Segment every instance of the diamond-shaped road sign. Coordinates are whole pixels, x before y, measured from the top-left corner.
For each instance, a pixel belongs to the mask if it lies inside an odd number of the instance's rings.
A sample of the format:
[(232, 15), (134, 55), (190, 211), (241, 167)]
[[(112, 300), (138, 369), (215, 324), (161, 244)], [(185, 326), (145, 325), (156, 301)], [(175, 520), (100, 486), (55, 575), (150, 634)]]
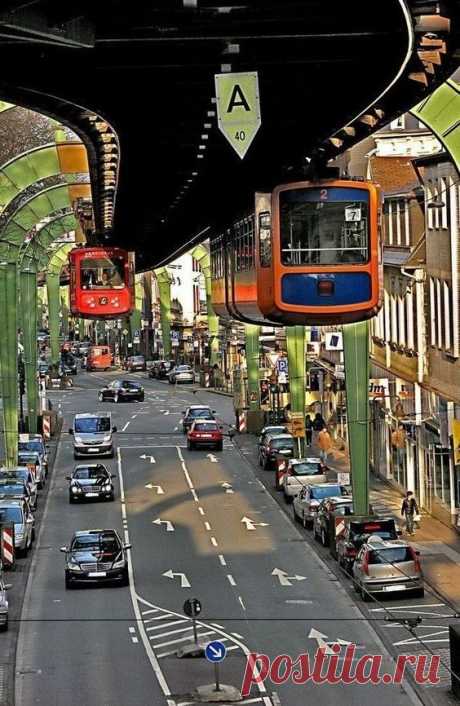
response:
[(218, 122), (219, 128), (239, 156), (243, 159), (261, 124), (258, 78), (257, 72), (244, 72), (240, 73), (215, 74), (215, 84)]

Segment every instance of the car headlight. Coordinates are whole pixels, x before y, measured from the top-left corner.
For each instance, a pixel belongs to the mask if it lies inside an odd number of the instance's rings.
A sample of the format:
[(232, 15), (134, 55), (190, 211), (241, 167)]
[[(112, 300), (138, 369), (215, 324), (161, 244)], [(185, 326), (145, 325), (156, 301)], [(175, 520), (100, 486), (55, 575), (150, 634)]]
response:
[(104, 491), (110, 491), (111, 489), (111, 485), (112, 484), (108, 483), (104, 485), (103, 488)]
[(68, 568), (73, 571), (81, 571), (81, 568), (79, 564), (73, 562), (69, 562), (68, 564)]
[(111, 436), (109, 435), (105, 436), (104, 437), (104, 442), (110, 442), (111, 438)]
[(79, 444), (83, 443), (83, 441), (81, 437), (77, 436), (73, 437), (75, 438), (75, 442)]
[(81, 493), (82, 491), (80, 487), (76, 486), (72, 486), (71, 488), (71, 492), (75, 494)]
[(122, 559), (114, 563), (112, 568), (115, 569), (119, 569), (124, 568), (126, 563), (124, 559)]

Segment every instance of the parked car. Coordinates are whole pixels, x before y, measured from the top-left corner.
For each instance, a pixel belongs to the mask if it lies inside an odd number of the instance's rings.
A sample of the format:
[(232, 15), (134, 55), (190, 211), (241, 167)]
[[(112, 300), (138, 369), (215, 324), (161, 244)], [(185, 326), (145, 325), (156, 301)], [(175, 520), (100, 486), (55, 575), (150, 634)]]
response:
[(190, 405), (183, 413), (183, 417), (182, 422), (183, 432), (187, 433), (190, 429), (194, 420), (197, 419), (202, 419), (213, 420), (214, 418), (215, 410), (211, 410), (210, 406), (202, 405)]
[(288, 458), (293, 458), (296, 451), (296, 443), (294, 437), (289, 434), (279, 434), (275, 435), (267, 435), (263, 444), (259, 445), (259, 465), (263, 467), (266, 470), (273, 468), (277, 455), (280, 454)]
[(2, 499), (0, 502), (0, 524), (5, 523), (14, 523), (14, 537), (15, 551), (18, 556), (26, 556), (28, 551), (32, 546), (35, 533), (34, 526), (35, 522), (32, 513), (28, 511), (23, 501), (19, 499)]
[(352, 568), (357, 555), (363, 544), (368, 540), (370, 536), (377, 536), (387, 541), (392, 540), (397, 540), (401, 533), (394, 518), (380, 518), (376, 516), (365, 519), (350, 520), (347, 524), (337, 543), (337, 552), (339, 565), (343, 568), (347, 575), (351, 576)]
[(168, 375), (169, 384), (190, 383), (194, 383), (195, 377), (193, 369), (188, 365), (177, 365), (170, 371)]
[(70, 589), (80, 582), (88, 584), (114, 582), (124, 585), (129, 585), (127, 549), (131, 548), (131, 544), (123, 544), (115, 529), (96, 529), (75, 532), (69, 545), (61, 547), (60, 551), (65, 553), (65, 589)]
[(114, 501), (114, 491), (113, 480), (116, 476), (111, 474), (103, 464), (87, 464), (76, 466), (71, 476), (65, 476), (69, 483), (69, 503), (73, 503), (79, 501), (87, 499), (105, 499), (110, 501)]
[(18, 451), (30, 451), (39, 453), (45, 468), (46, 476), (48, 473), (48, 450), (41, 434), (33, 434), (21, 433), (19, 436)]
[(331, 497), (327, 498), (320, 503), (313, 519), (313, 535), (316, 540), (320, 541), (324, 546), (328, 546), (330, 542), (331, 530), (332, 513), (344, 516), (352, 514), (353, 510), (353, 500), (351, 496), (341, 496), (337, 497)]
[(0, 478), (0, 499), (4, 500), (7, 499), (16, 499), (24, 502), (28, 511), (33, 512), (36, 508), (33, 506), (30, 491), (26, 483), (22, 479), (14, 478)]
[(174, 361), (163, 360), (159, 361), (155, 361), (149, 370), (148, 376), (151, 378), (162, 379), (166, 379), (170, 371), (175, 365)]
[(7, 592), (13, 585), (4, 582), (3, 573), (1, 573), (0, 576), (0, 626), (4, 632), (8, 630), (8, 617), (9, 607), (8, 603)]
[(284, 496), (287, 503), (292, 502), (293, 498), (298, 494), (304, 485), (315, 483), (325, 483), (327, 479), (326, 476), (326, 468), (320, 458), (311, 457), (289, 460), (287, 468), (282, 480)]
[(37, 368), (39, 378), (43, 379), (44, 378), (49, 374), (50, 368), (51, 367), (49, 363), (45, 361), (39, 361)]
[(99, 391), (98, 396), (99, 401), (103, 402), (107, 400), (111, 400), (116, 403), (123, 401), (131, 401), (135, 400), (143, 402), (145, 398), (145, 392), (143, 386), (138, 382), (127, 380), (114, 380)]
[(364, 601), (369, 601), (375, 595), (385, 595), (391, 592), (412, 592), (414, 596), (423, 597), (424, 593), (424, 581), (418, 552), (406, 541), (402, 540), (386, 541), (380, 537), (374, 535), (369, 538), (359, 551), (352, 568), (353, 585)]
[(326, 498), (345, 495), (348, 495), (346, 487), (336, 483), (324, 483), (322, 484), (309, 484), (303, 487), (299, 494), (294, 498), (293, 503), (294, 519), (302, 522), (304, 527), (312, 527), (314, 518), (319, 506), (320, 502)]
[(46, 478), (46, 472), (43, 460), (38, 452), (18, 451), (18, 465), (27, 467), (31, 470), (35, 477), (36, 482), (39, 489), (42, 489), (45, 484)]
[(268, 435), (273, 436), (288, 433), (288, 429), (286, 426), (278, 425), (270, 425), (263, 428), (260, 433), (258, 442), (259, 446), (264, 444), (265, 440)]
[(131, 356), (127, 358), (124, 365), (125, 369), (129, 372), (146, 371), (147, 368), (145, 359), (143, 355), (134, 355), (136, 356)]
[(67, 352), (61, 356), (60, 371), (65, 375), (77, 375), (78, 370), (77, 361), (75, 357), (69, 352)]
[[(0, 482), (2, 481), (13, 482), (18, 481), (25, 484), (28, 489), (31, 507), (36, 510), (38, 502), (38, 486), (35, 478), (35, 474), (27, 467), (19, 466), (13, 469), (6, 469), (0, 470)], [(4, 487), (5, 483), (2, 483), (2, 487)]]
[(73, 435), (74, 449), (74, 458), (77, 459), (81, 457), (94, 456), (107, 456), (110, 458), (114, 458), (113, 436), (111, 435), (117, 431), (117, 426), (112, 426), (110, 413), (106, 412), (98, 413), (81, 413), (75, 415), (74, 420), (73, 427), (69, 429), (69, 434)]
[(204, 420), (200, 419), (194, 421), (190, 429), (187, 434), (187, 446), (190, 451), (200, 446), (211, 446), (220, 452), (223, 448), (223, 438), (222, 427), (214, 420)]

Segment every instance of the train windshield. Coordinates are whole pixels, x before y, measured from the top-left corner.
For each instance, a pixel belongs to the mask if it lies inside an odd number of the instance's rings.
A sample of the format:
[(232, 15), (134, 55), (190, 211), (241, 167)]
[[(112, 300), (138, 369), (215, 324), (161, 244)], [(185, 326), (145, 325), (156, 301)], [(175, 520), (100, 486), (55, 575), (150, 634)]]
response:
[(279, 192), (281, 258), (282, 264), (286, 266), (360, 264), (367, 262), (369, 258), (369, 230), (368, 223), (369, 197), (367, 189), (336, 188), (318, 188), (296, 189)]
[(121, 257), (116, 257), (110, 258), (101, 256), (96, 258), (84, 258), (81, 262), (81, 285), (82, 289), (103, 289), (107, 288), (114, 289), (122, 289), (124, 286), (124, 259)]

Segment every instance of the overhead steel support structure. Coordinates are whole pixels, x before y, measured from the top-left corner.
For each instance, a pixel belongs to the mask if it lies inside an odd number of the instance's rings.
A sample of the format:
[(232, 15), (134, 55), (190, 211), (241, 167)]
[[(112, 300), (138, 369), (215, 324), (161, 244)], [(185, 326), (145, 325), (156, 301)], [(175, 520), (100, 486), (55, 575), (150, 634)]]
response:
[(171, 290), (172, 278), (167, 268), (163, 267), (155, 270), (155, 275), (158, 283), (160, 302), (160, 318), (162, 334), (163, 348), (163, 356), (165, 360), (170, 360), (172, 355), (171, 332)]
[(211, 275), (210, 254), (207, 247), (200, 244), (193, 249), (191, 253), (192, 257), (198, 262), (205, 281), (208, 330), (209, 344), (209, 363), (211, 367), (219, 362), (219, 319), (216, 315), (212, 306), (211, 287)]

